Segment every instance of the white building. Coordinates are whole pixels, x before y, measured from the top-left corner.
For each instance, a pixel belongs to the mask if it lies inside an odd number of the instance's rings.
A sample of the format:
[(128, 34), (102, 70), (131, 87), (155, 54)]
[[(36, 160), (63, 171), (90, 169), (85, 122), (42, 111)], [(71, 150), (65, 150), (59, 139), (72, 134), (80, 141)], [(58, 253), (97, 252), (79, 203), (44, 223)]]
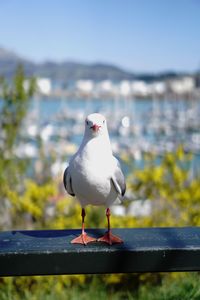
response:
[(86, 94), (90, 94), (93, 91), (94, 87), (94, 82), (91, 80), (79, 80), (75, 83), (77, 84), (75, 85), (77, 90), (82, 93)]
[(188, 76), (186, 77), (182, 77), (184, 78), (177, 79), (170, 81), (169, 86), (172, 92), (176, 93), (177, 94), (183, 94), (192, 92), (195, 87), (195, 82), (194, 78)]
[(166, 85), (164, 82), (158, 81), (160, 82), (147, 83), (143, 81), (139, 80), (135, 80), (137, 81), (133, 81), (131, 85), (133, 95), (141, 97), (154, 96), (156, 95), (161, 96), (166, 92)]
[[(41, 94), (44, 95), (48, 95), (46, 96), (50, 95), (51, 91), (52, 91), (52, 87), (51, 80), (48, 78), (36, 78), (36, 91)], [(29, 80), (25, 80), (23, 86), (24, 84), (24, 89), (27, 91), (29, 87)]]
[(156, 95), (161, 96), (165, 94), (166, 90), (166, 84), (163, 82), (154, 82), (148, 85), (148, 92), (151, 96), (155, 96)]
[(42, 94), (45, 95), (49, 95), (51, 93), (52, 89), (51, 80), (48, 78), (37, 78), (36, 83), (37, 87), (37, 91)]
[(97, 91), (100, 95), (104, 94), (102, 95), (107, 95), (114, 94), (115, 92), (115, 87), (112, 81), (110, 80), (104, 80), (100, 82), (96, 85), (96, 89)]
[(131, 86), (130, 81), (126, 80), (122, 80), (124, 81), (121, 81), (119, 85), (119, 89), (120, 95), (124, 96), (125, 97), (130, 96), (131, 94)]
[(136, 80), (131, 83), (131, 87), (133, 95), (141, 97), (146, 97), (148, 94), (148, 87), (147, 83), (143, 82), (145, 81), (140, 80)]

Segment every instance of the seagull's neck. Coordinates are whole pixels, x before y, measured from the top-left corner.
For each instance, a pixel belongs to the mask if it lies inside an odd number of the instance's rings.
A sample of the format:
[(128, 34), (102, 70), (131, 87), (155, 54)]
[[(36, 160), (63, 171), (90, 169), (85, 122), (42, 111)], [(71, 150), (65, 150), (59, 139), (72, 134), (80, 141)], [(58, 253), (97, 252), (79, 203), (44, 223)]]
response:
[(98, 156), (99, 158), (108, 156), (112, 155), (112, 151), (110, 142), (109, 137), (108, 135), (104, 135), (100, 136), (91, 138), (84, 138), (82, 143), (80, 147), (81, 152), (85, 155), (91, 158), (95, 158), (95, 160)]

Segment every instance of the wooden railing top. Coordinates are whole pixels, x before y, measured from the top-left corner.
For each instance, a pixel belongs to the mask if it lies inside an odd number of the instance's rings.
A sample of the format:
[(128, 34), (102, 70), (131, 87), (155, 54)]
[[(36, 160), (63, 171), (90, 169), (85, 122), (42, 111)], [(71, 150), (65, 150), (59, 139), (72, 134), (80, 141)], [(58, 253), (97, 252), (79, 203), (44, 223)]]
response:
[[(194, 271), (200, 271), (200, 227), (186, 227), (184, 228), (150, 228), (128, 229), (113, 229), (113, 233), (118, 235), (124, 240), (123, 244), (110, 246), (102, 243), (97, 242), (89, 244), (87, 246), (70, 244), (70, 241), (81, 232), (78, 230), (56, 230), (22, 231), (10, 231), (0, 232), (0, 276), (38, 275), (69, 274), (119, 273), (142, 272)], [(102, 229), (92, 229), (87, 231), (91, 235), (98, 238), (106, 231)]]

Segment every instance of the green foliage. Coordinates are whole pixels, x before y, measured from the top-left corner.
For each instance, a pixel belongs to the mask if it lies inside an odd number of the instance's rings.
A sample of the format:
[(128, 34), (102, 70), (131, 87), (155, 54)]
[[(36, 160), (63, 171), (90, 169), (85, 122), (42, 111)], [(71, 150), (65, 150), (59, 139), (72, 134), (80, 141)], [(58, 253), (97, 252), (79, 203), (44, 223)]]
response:
[(5, 151), (7, 156), (11, 154), (18, 135), (20, 127), (25, 116), (27, 112), (30, 96), (31, 98), (35, 90), (35, 79), (33, 78), (27, 81), (27, 90), (25, 87), (25, 78), (22, 66), (19, 66), (17, 69), (16, 74), (11, 85), (11, 87), (3, 78), (1, 81), (2, 90), (3, 106), (1, 110), (1, 129), (4, 135), (3, 144), (0, 149), (2, 152)]
[[(7, 280), (7, 284), (1, 287), (0, 288), (0, 299), (3, 300), (37, 300), (74, 300), (78, 299), (87, 300), (100, 299), (98, 300), (111, 299), (127, 299), (128, 294), (129, 293), (125, 291), (121, 292), (113, 292), (112, 289), (107, 288), (98, 281), (94, 280), (93, 279), (92, 284), (88, 284), (84, 286), (74, 286), (70, 288), (66, 285), (63, 287), (60, 286), (61, 277), (50, 277), (46, 279), (47, 284), (46, 289), (42, 288), (34, 288), (33, 286), (28, 289), (23, 290), (22, 288), (17, 289), (16, 287), (17, 283), (12, 279)], [(65, 276), (63, 276), (63, 280), (68, 278)]]
[(200, 277), (198, 273), (185, 273), (181, 274), (174, 274), (177, 275), (175, 279), (173, 277), (165, 276), (164, 277), (160, 285), (157, 285), (153, 286), (148, 284), (141, 286), (140, 287), (138, 291), (137, 296), (137, 297), (139, 297), (134, 299), (147, 300), (158, 300), (162, 299), (173, 300), (179, 299), (184, 300), (196, 300), (200, 299)]
[(46, 183), (42, 185), (38, 185), (38, 184), (31, 180), (26, 180), (24, 184), (24, 189), (23, 193), (19, 193), (13, 190), (7, 190), (7, 196), (9, 200), (11, 205), (9, 210), (9, 214), (11, 219), (12, 228), (29, 228), (29, 229), (33, 228), (37, 229), (38, 228), (48, 228), (49, 219), (47, 213), (46, 213), (48, 208), (51, 204), (52, 197), (56, 195), (57, 189), (54, 183)]
[(25, 78), (22, 66), (19, 66), (16, 72), (16, 74), (12, 82), (13, 83), (8, 84), (2, 77), (0, 83), (0, 87), (2, 90), (2, 106), (0, 110), (0, 129), (1, 133), (0, 146), (0, 190), (1, 200), (5, 199), (7, 190), (12, 190), (18, 188), (17, 184), (21, 181), (21, 177), (25, 170), (27, 162), (24, 160), (20, 160), (16, 158), (15, 152), (15, 148), (19, 139), (20, 135), (20, 129), (28, 108), (30, 98), (33, 94), (35, 90), (35, 79), (33, 78), (27, 80), (27, 90), (24, 85), (25, 83)]
[[(102, 299), (108, 299), (115, 300), (119, 299), (140, 300), (160, 300), (164, 299), (171, 300), (175, 300), (179, 299), (184, 300), (200, 300), (200, 275), (197, 273), (182, 273), (176, 274), (175, 272), (176, 277), (165, 274), (159, 284), (152, 283), (152, 278), (154, 278), (156, 274), (151, 274), (151, 281), (147, 284), (142, 284), (137, 288), (132, 285), (132, 287), (122, 287), (124, 286), (117, 287), (108, 284), (104, 284), (102, 280), (102, 275), (94, 276), (90, 277), (90, 284), (86, 283), (81, 285), (73, 284), (73, 286), (69, 288), (67, 281), (67, 276), (34, 277), (35, 284), (30, 285), (26, 277), (5, 278), (4, 282), (0, 282), (0, 299), (4, 300), (72, 300), (81, 299), (79, 300)], [(74, 275), (74, 284), (76, 281), (77, 276)]]
[(190, 172), (188, 166), (190, 163), (192, 158), (191, 154), (185, 154), (181, 146), (179, 147), (175, 153), (166, 153), (159, 164), (155, 164), (155, 158), (147, 159), (147, 166), (142, 170), (137, 170), (129, 177), (129, 186), (138, 199), (148, 199), (152, 200), (152, 213), (146, 220), (146, 225), (153, 226), (184, 226), (193, 225), (195, 226), (200, 225), (200, 190), (199, 179), (198, 177), (191, 179)]

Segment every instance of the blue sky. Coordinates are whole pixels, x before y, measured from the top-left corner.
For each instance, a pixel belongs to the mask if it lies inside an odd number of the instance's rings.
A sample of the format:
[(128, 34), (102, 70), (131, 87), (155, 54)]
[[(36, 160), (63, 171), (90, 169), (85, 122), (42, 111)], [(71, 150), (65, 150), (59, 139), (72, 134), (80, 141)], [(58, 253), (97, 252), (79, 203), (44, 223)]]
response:
[(102, 62), (114, 64), (128, 70), (142, 72), (146, 71), (153, 72), (170, 70), (187, 71), (194, 71), (200, 68), (200, 0), (194, 0), (79, 0), (0, 0), (0, 46), (15, 51), (21, 55), (39, 62), (45, 60), (54, 60), (58, 61), (67, 60), (86, 62)]

